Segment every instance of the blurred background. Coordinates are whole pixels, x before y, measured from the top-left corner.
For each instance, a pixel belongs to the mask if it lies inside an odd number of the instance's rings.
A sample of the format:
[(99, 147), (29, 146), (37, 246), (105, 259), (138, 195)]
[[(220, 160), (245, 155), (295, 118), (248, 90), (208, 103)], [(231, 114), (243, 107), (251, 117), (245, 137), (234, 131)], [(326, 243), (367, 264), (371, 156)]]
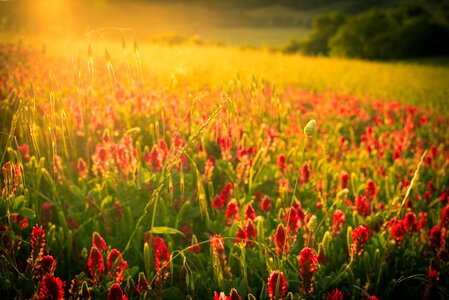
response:
[(449, 57), (449, 1), (435, 0), (431, 1), (393, 0), (217, 0), (210, 1), (204, 0), (142, 0), (138, 1), (112, 0), (0, 0), (0, 29), (3, 34), (42, 35), (54, 37), (78, 38), (98, 28), (109, 27), (130, 29), (140, 41), (174, 45), (184, 43), (229, 45), (251, 47), (264, 47), (287, 53), (300, 53), (311, 55), (349, 57), (373, 60), (392, 60), (434, 57)]

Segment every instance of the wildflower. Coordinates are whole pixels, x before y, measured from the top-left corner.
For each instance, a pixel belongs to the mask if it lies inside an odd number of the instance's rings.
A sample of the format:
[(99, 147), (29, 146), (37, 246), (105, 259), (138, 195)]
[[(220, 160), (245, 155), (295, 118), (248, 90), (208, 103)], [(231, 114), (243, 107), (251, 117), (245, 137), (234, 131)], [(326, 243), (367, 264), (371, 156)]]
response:
[(51, 273), (51, 274), (55, 271), (56, 267), (56, 260), (50, 255), (46, 255), (42, 257), (39, 262), (39, 267), (41, 274), (46, 274)]
[(32, 249), (31, 256), (33, 259), (34, 262), (38, 256), (39, 257), (45, 254), (45, 249), (46, 241), (45, 239), (46, 235), (44, 230), (41, 225), (40, 227), (36, 224), (34, 228), (32, 230), (30, 241), (31, 247)]
[(408, 212), (404, 217), (403, 222), (405, 229), (411, 233), (411, 232), (415, 232), (418, 231), (418, 221), (415, 214), (412, 212)]
[(369, 211), (368, 200), (366, 196), (364, 196), (358, 195), (354, 202), (355, 209), (359, 215), (361, 215), (365, 217), (368, 215)]
[(287, 166), (286, 165), (286, 158), (284, 154), (280, 154), (277, 159), (277, 160), (276, 164), (279, 169), (282, 172), (280, 173), (284, 173), (284, 170), (285, 172)]
[(64, 289), (65, 283), (60, 279), (51, 274), (46, 274), (42, 280), (41, 283), (41, 287), (40, 287), (37, 295), (37, 299), (40, 300), (55, 300), (64, 299)]
[(233, 200), (228, 203), (227, 208), (225, 215), (225, 217), (227, 220), (228, 225), (232, 224), (232, 222), (239, 219), (239, 212), (238, 203), (234, 200)]
[(224, 292), (222, 292), (219, 294), (215, 291), (214, 290), (214, 295), (213, 300), (227, 300), (227, 297)]
[(230, 201), (231, 197), (232, 189), (232, 183), (229, 183), (229, 181), (221, 191), (219, 196), (216, 196), (214, 200), (214, 204), (213, 204), (215, 209), (221, 208)]
[(127, 297), (123, 292), (123, 291), (118, 283), (114, 283), (109, 289), (108, 291), (107, 300), (125, 300), (129, 299)]
[(86, 162), (81, 158), (79, 158), (77, 164), (78, 174), (79, 178), (83, 178), (87, 177), (89, 172)]
[(271, 272), (270, 276), (269, 276), (267, 284), (268, 292), (270, 299), (283, 299), (285, 298), (288, 291), (287, 286), (287, 282), (282, 272), (276, 270), (272, 272)]
[(277, 228), (274, 236), (274, 240), (276, 248), (276, 251), (280, 254), (284, 253), (285, 252), (283, 251), (288, 252), (289, 249), (287, 243), (287, 234), (283, 224), (279, 224)]
[(26, 229), (28, 226), (28, 218), (19, 214), (11, 214), (10, 217), (11, 221), (13, 222), (22, 229)]
[(228, 299), (226, 300), (242, 300), (242, 298), (238, 293), (236, 289), (232, 288), (230, 292), (230, 296), (226, 298)]
[(207, 160), (204, 167), (204, 172), (202, 176), (202, 180), (205, 182), (209, 182), (211, 180), (213, 173), (213, 172), (215, 165), (215, 159), (212, 157), (211, 157), (207, 159)]
[(261, 202), (261, 209), (262, 211), (266, 211), (271, 210), (272, 207), (271, 200), (268, 196), (267, 196), (263, 197), (263, 198)]
[(440, 199), (443, 205), (445, 205), (449, 203), (449, 193), (447, 191), (443, 191), (440, 195)]
[(157, 274), (155, 281), (162, 285), (165, 281), (170, 275), (168, 271), (170, 267), (170, 261), (171, 255), (163, 239), (159, 237), (153, 237), (152, 242), (153, 247), (155, 256), (155, 267)]
[(346, 219), (344, 212), (339, 209), (337, 209), (333, 214), (333, 219), (332, 232), (338, 235), (340, 234), (340, 230), (342, 226), (343, 226)]
[(242, 300), (241, 296), (238, 294), (237, 290), (233, 288), (232, 290), (231, 288), (230, 295), (228, 296), (226, 296), (224, 292), (222, 292), (219, 294), (215, 291), (214, 290), (214, 295), (213, 299), (216, 300)]
[(22, 145), (20, 145), (18, 146), (18, 150), (23, 160), (28, 160), (29, 158), (29, 147), (26, 143)]
[(252, 220), (248, 220), (245, 227), (246, 234), (247, 232), (248, 240), (247, 244), (249, 247), (253, 247), (255, 244), (254, 242), (256, 238), (256, 230), (254, 226), (254, 222)]
[(224, 251), (224, 242), (222, 237), (218, 234), (216, 234), (209, 239), (210, 243), (214, 256), (218, 256), (222, 254)]
[(313, 292), (313, 284), (314, 274), (318, 271), (317, 267), (318, 259), (317, 255), (314, 253), (313, 249), (307, 247), (302, 249), (300, 253), (299, 260), (299, 268), (298, 272), (300, 275), (303, 285), (303, 291), (306, 296)]
[(310, 172), (309, 167), (307, 163), (304, 163), (301, 168), (301, 181), (302, 183), (306, 183), (309, 182)]
[(349, 187), (349, 174), (347, 173), (343, 173), (341, 176), (341, 189), (344, 189)]
[(124, 277), (124, 270), (127, 269), (128, 265), (126, 261), (125, 262), (120, 252), (116, 249), (112, 249), (109, 253), (107, 260), (107, 264), (109, 272), (109, 278), (112, 280), (116, 280), (116, 282), (120, 284)]
[(222, 157), (225, 160), (227, 160), (231, 158), (232, 157), (231, 152), (232, 145), (232, 141), (230, 137), (222, 137), (220, 138), (219, 139), (219, 143), (221, 151)]
[(251, 203), (249, 203), (246, 207), (244, 214), (244, 219), (245, 221), (249, 219), (254, 221), (255, 220), (257, 216), (255, 211)]
[(289, 231), (296, 233), (301, 224), (301, 219), (300, 221), (299, 215), (297, 211), (294, 207), (292, 207), (288, 209), (286, 215), (284, 219), (288, 226)]
[(102, 252), (105, 252), (107, 249), (107, 245), (105, 241), (98, 232), (94, 232), (92, 238), (92, 246), (95, 247)]
[(341, 291), (337, 288), (330, 292), (326, 292), (327, 300), (343, 300), (343, 295)]
[(445, 206), (447, 207), (443, 208), (440, 216), (441, 227), (444, 228), (446, 228), (449, 224), (449, 206)]
[(244, 245), (246, 244), (248, 239), (248, 235), (246, 231), (240, 225), (237, 230), (235, 243), (243, 243)]
[(369, 180), (366, 187), (365, 194), (365, 195), (369, 201), (373, 200), (377, 193), (376, 186), (375, 182), (373, 180)]
[(430, 243), (433, 249), (437, 250), (442, 246), (444, 239), (442, 238), (443, 236), (441, 230), (439, 226), (434, 226), (430, 231)]
[(364, 246), (368, 241), (369, 232), (368, 227), (364, 225), (360, 225), (360, 226), (354, 229), (352, 233), (353, 242), (351, 246), (351, 255), (354, 256), (358, 256), (362, 254)]
[(150, 289), (150, 285), (146, 279), (145, 274), (142, 272), (139, 273), (137, 288), (136, 289), (136, 290), (139, 294), (147, 292)]
[(170, 266), (170, 256), (171, 256), (168, 250), (168, 249), (164, 241), (164, 243), (160, 244), (156, 249), (155, 247), (155, 265), (156, 271), (160, 271), (164, 268), (168, 269)]
[(92, 278), (93, 283), (98, 283), (99, 280), (105, 269), (105, 266), (103, 260), (103, 256), (96, 246), (92, 246), (88, 260), (88, 269), (90, 274)]

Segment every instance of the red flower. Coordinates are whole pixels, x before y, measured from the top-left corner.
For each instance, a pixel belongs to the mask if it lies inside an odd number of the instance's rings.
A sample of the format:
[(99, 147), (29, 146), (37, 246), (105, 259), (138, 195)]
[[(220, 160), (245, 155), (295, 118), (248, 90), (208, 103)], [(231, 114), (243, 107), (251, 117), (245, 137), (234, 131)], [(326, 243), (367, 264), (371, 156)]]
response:
[(349, 187), (349, 174), (347, 173), (343, 173), (341, 176), (341, 189), (344, 189)]
[(279, 224), (277, 228), (274, 236), (274, 240), (276, 248), (276, 251), (280, 254), (281, 254), (285, 251), (286, 252), (288, 252), (289, 249), (287, 245), (287, 234), (283, 224)]
[(218, 256), (224, 253), (224, 242), (222, 237), (218, 234), (214, 235), (215, 236), (210, 237), (209, 241), (212, 248), (213, 254), (216, 256)]
[(77, 164), (78, 174), (79, 178), (83, 178), (88, 176), (89, 172), (86, 162), (81, 158), (79, 158), (77, 162)]
[(112, 249), (109, 253), (107, 260), (107, 264), (109, 272), (109, 278), (113, 280), (115, 279), (119, 284), (120, 284), (124, 277), (123, 273), (126, 268), (127, 270), (128, 265), (126, 261), (125, 262), (120, 252), (116, 249)]
[(237, 290), (233, 289), (231, 289), (230, 296), (226, 296), (224, 292), (222, 292), (219, 294), (215, 291), (214, 290), (214, 295), (213, 299), (216, 300), (242, 300), (241, 296), (238, 294)]
[(369, 232), (368, 227), (364, 225), (360, 225), (360, 226), (354, 229), (352, 233), (353, 242), (351, 246), (351, 252), (353, 256), (357, 256), (362, 254), (363, 252), (364, 245), (368, 242)]
[(41, 286), (38, 292), (37, 297), (38, 300), (55, 300), (64, 299), (64, 287), (65, 283), (58, 278), (51, 274), (46, 274), (42, 280), (41, 282)]
[(304, 163), (301, 168), (301, 181), (302, 183), (306, 183), (309, 182), (310, 173), (308, 164), (306, 163)]
[(441, 247), (443, 243), (442, 234), (441, 230), (439, 226), (434, 226), (430, 231), (430, 242), (433, 249), (437, 250)]
[(233, 200), (228, 203), (227, 208), (225, 215), (225, 217), (228, 221), (227, 222), (228, 224), (232, 224), (232, 222), (239, 219), (239, 212), (238, 203), (234, 200)]
[(255, 244), (254, 242), (256, 238), (257, 233), (256, 232), (253, 221), (249, 220), (246, 224), (245, 229), (246, 232), (249, 240), (247, 244), (249, 247), (253, 247)]
[(159, 245), (159, 247), (155, 249), (155, 265), (156, 271), (159, 271), (163, 269), (167, 269), (170, 268), (170, 258), (171, 256), (169, 251), (167, 247), (164, 242), (163, 244)]
[(270, 275), (267, 282), (268, 292), (270, 299), (284, 299), (286, 296), (288, 291), (287, 286), (287, 282), (282, 272), (275, 270)]
[(244, 219), (246, 220), (250, 219), (254, 221), (255, 220), (257, 216), (255, 211), (251, 203), (249, 203), (246, 207), (244, 214)]
[(266, 196), (262, 199), (261, 204), (261, 209), (262, 211), (266, 211), (271, 210), (272, 207), (271, 200), (268, 196)]
[(34, 228), (33, 227), (30, 240), (31, 248), (32, 248), (31, 257), (33, 257), (33, 260), (36, 260), (37, 257), (45, 254), (45, 249), (46, 241), (45, 239), (46, 235), (44, 229), (36, 224)]
[(118, 283), (114, 283), (109, 289), (107, 297), (107, 300), (126, 300), (128, 299), (126, 295), (123, 292), (123, 291)]
[(296, 233), (301, 224), (301, 221), (299, 217), (298, 211), (293, 207), (292, 207), (288, 209), (286, 215), (284, 219), (288, 226), (288, 228), (290, 231), (291, 232)]
[(400, 221), (394, 221), (392, 225), (391, 232), (392, 238), (398, 242), (399, 244), (404, 238), (405, 229), (403, 221), (399, 220)]
[(364, 216), (364, 217), (368, 215), (369, 211), (368, 200), (366, 196), (364, 196), (358, 195), (356, 199), (354, 201), (355, 209), (358, 213), (360, 215)]
[(213, 201), (213, 207), (214, 209), (218, 209), (224, 207), (224, 203), (223, 199), (219, 196), (216, 196)]
[(330, 292), (327, 292), (326, 295), (328, 300), (343, 300), (343, 295), (341, 291), (337, 288)]
[(340, 234), (340, 230), (342, 226), (343, 226), (346, 219), (344, 212), (339, 209), (337, 209), (333, 214), (333, 219), (332, 232), (338, 235)]
[(370, 200), (371, 200), (375, 197), (377, 193), (376, 186), (375, 182), (373, 180), (369, 180), (366, 187), (365, 196)]
[(88, 260), (88, 269), (92, 278), (94, 283), (97, 283), (102, 274), (105, 269), (105, 266), (103, 260), (103, 256), (96, 246), (92, 246)]
[(318, 263), (318, 257), (311, 248), (307, 247), (305, 247), (300, 253), (299, 259), (299, 263), (300, 267), (299, 272), (300, 274), (315, 273), (317, 272), (317, 268), (316, 264)]
[(298, 272), (302, 280), (303, 286), (303, 292), (306, 296), (313, 292), (313, 283), (314, 275), (317, 271), (318, 257), (311, 248), (306, 247), (300, 252), (299, 261), (299, 268)]
[(136, 289), (137, 293), (143, 293), (147, 292), (150, 288), (150, 286), (148, 282), (145, 277), (145, 274), (142, 272), (139, 273), (137, 288)]
[(405, 229), (410, 232), (414, 232), (418, 231), (418, 221), (416, 216), (414, 212), (408, 212), (404, 217), (403, 222)]
[(107, 249), (107, 245), (105, 241), (98, 232), (94, 232), (92, 238), (92, 247), (95, 247), (102, 252), (105, 252)]
[(440, 216), (441, 227), (444, 228), (448, 226), (449, 224), (449, 206), (445, 206), (447, 207), (443, 208)]
[(29, 147), (26, 143), (24, 144), (20, 146), (19, 144), (18, 149), (18, 150), (23, 160), (28, 160), (29, 158)]
[(237, 243), (241, 243), (246, 244), (248, 239), (248, 235), (245, 229), (244, 229), (240, 226), (239, 226), (236, 233), (236, 238), (235, 242)]
[(277, 163), (276, 163), (278, 167), (282, 173), (285, 171), (286, 167), (286, 158), (284, 154), (280, 154), (277, 159)]
[(11, 221), (12, 221), (18, 226), (22, 229), (26, 229), (28, 226), (28, 218), (19, 214), (11, 214), (10, 217)]
[(238, 293), (236, 289), (232, 288), (230, 292), (230, 296), (229, 297), (228, 296), (226, 300), (242, 300), (242, 298)]
[(42, 257), (39, 263), (42, 275), (43, 274), (53, 273), (55, 271), (56, 267), (56, 261), (53, 257), (49, 255), (46, 255)]

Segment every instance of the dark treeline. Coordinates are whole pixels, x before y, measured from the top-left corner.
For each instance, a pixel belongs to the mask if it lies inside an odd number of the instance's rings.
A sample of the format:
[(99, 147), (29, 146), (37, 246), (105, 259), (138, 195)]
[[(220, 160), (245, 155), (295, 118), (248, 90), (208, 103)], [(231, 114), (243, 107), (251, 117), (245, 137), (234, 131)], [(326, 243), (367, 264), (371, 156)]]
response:
[(375, 8), (350, 16), (339, 13), (332, 13), (319, 16), (314, 19), (311, 34), (302, 43), (296, 42), (286, 47), (287, 52), (301, 51), (306, 54), (317, 55), (326, 55), (377, 60), (391, 60), (449, 55), (449, 6), (447, 2), (433, 7), (415, 4), (404, 5), (382, 9)]

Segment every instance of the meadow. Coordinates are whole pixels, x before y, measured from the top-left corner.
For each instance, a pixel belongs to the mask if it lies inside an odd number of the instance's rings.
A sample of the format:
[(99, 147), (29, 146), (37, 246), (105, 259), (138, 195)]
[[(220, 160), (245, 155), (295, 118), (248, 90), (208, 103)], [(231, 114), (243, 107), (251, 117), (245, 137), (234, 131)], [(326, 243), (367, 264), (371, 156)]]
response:
[(0, 294), (6, 298), (63, 299), (388, 299), (392, 298), (441, 299), (449, 298), (449, 238), (446, 233), (449, 227), (449, 116), (447, 106), (449, 94), (449, 67), (402, 62), (386, 63), (284, 54), (271, 50), (188, 43), (174, 46), (141, 42), (126, 31), (105, 29), (90, 32), (81, 41), (26, 38), (19, 42), (0, 44), (0, 146), (1, 153), (0, 260)]

